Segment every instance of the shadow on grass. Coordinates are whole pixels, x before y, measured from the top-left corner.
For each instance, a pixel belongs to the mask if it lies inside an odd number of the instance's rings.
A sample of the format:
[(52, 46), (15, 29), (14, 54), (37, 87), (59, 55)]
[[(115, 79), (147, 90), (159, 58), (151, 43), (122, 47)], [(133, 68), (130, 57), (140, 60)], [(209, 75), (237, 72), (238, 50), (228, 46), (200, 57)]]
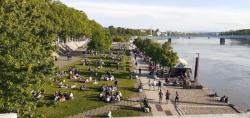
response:
[(126, 110), (130, 110), (142, 112), (144, 110), (140, 107), (136, 107), (128, 106), (121, 106), (121, 108), (119, 109)]
[(121, 87), (121, 89), (122, 89), (133, 92), (138, 92), (140, 91), (136, 88), (125, 87)]
[(121, 72), (114, 73), (115, 78), (126, 79), (128, 79), (130, 75), (130, 73), (128, 72), (123, 72), (125, 71)]

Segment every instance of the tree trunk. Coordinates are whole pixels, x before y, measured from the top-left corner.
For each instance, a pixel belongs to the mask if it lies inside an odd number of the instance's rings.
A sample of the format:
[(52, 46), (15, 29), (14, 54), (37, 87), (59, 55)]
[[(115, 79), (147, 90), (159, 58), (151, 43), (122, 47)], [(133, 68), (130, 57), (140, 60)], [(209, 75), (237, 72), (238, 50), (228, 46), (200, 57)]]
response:
[(168, 75), (166, 79), (165, 78), (166, 83), (169, 77), (170, 79), (171, 71), (172, 67), (170, 65)]

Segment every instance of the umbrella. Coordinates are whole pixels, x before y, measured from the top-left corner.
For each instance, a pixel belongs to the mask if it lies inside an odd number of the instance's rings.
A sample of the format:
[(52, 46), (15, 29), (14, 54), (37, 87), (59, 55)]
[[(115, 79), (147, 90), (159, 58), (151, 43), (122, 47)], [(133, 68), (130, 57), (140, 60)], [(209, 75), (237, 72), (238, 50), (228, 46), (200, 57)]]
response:
[(184, 68), (188, 66), (188, 64), (186, 60), (182, 58), (179, 58), (177, 61), (176, 67), (179, 68)]

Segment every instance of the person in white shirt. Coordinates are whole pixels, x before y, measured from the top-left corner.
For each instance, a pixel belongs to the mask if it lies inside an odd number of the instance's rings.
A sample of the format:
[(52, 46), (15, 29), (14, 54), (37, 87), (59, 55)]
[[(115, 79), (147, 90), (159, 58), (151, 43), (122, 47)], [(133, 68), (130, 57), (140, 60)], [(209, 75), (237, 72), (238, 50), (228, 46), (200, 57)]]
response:
[(110, 110), (108, 113), (108, 118), (112, 118), (112, 112)]
[(69, 99), (74, 99), (73, 93), (71, 91), (69, 97), (71, 98)]
[(153, 85), (154, 90), (155, 90), (157, 83), (157, 82), (154, 78)]

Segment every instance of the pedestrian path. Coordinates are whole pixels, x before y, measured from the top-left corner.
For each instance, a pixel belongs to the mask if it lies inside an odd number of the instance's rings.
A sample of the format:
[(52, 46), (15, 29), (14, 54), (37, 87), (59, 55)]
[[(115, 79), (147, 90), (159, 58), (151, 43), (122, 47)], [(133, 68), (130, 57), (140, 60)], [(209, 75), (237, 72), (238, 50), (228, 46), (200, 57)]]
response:
[[(209, 97), (208, 94), (209, 94), (206, 89), (183, 89), (182, 87), (176, 86), (164, 86), (160, 89), (165, 93), (167, 89), (170, 93), (170, 100), (174, 100), (175, 98), (175, 94), (178, 90), (180, 101), (175, 104), (175, 102), (172, 102), (168, 104), (166, 104), (166, 100), (164, 101), (165, 94), (164, 94), (163, 101), (164, 104), (159, 104), (159, 91), (157, 87), (156, 87), (155, 91), (151, 86), (151, 90), (149, 90), (149, 88), (148, 84), (149, 78), (153, 83), (153, 78), (149, 76), (145, 76), (149, 73), (147, 70), (147, 64), (145, 64), (141, 58), (137, 58), (136, 60), (138, 65), (137, 69), (141, 68), (143, 70), (142, 73), (143, 76), (139, 77), (139, 78), (143, 84), (145, 96), (149, 99), (150, 104), (152, 108), (152, 112), (153, 116), (155, 116), (170, 115), (168, 114), (180, 116), (181, 115), (188, 115), (209, 114), (223, 114), (238, 113), (238, 111), (229, 104), (220, 102), (214, 97)], [(160, 81), (164, 83), (165, 83), (164, 80), (160, 80)], [(158, 78), (157, 82), (159, 81), (159, 79)]]
[(73, 53), (77, 53), (73, 55), (71, 59), (68, 59), (67, 56), (59, 56), (57, 61), (55, 61), (55, 63), (59, 68), (60, 69), (75, 62), (80, 60), (81, 59), (81, 55), (83, 51), (86, 51), (86, 47), (81, 47), (83, 48), (78, 48), (78, 49), (72, 52)]
[[(159, 90), (156, 86), (155, 89), (152, 87), (150, 88), (148, 84), (149, 78), (153, 83), (153, 78), (148, 76), (149, 71), (147, 71), (147, 67), (148, 67), (146, 63), (145, 62), (144, 63), (142, 58), (137, 58), (136, 60), (138, 65), (137, 65), (136, 69), (138, 70), (140, 67), (142, 70), (142, 75), (144, 75), (139, 77), (140, 80), (143, 84), (144, 91), (146, 98), (147, 98), (152, 109), (151, 109), (153, 117), (154, 116), (164, 116), (179, 115), (174, 105), (171, 101), (167, 104), (166, 100), (163, 98), (162, 103), (159, 103)], [(165, 92), (164, 92), (166, 89), (165, 87), (161, 87), (162, 90), (164, 94), (163, 96), (165, 95)]]

